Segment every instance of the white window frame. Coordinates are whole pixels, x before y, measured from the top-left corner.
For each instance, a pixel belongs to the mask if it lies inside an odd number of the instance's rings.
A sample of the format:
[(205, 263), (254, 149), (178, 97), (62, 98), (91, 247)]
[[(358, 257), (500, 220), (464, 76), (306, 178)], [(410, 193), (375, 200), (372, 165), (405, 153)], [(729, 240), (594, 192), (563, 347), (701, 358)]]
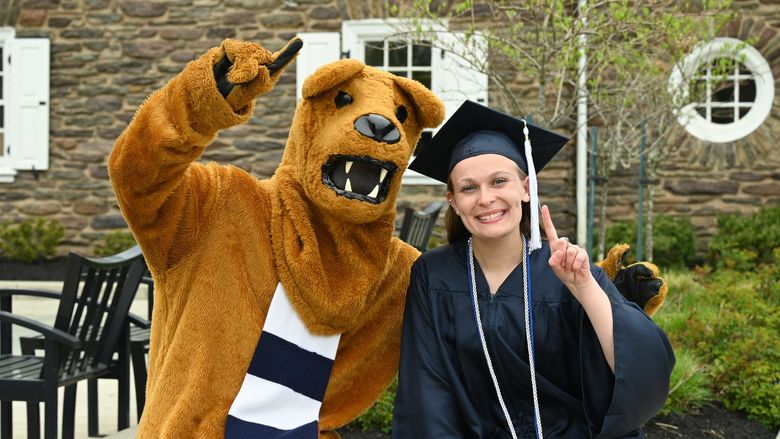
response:
[[(365, 19), (363, 20), (350, 20), (342, 22), (341, 37), (342, 47), (342, 53), (350, 58), (357, 59), (365, 62), (365, 42), (382, 41), (398, 34), (398, 30), (410, 22), (403, 19)], [(466, 96), (458, 90), (449, 90), (446, 82), (447, 64), (443, 62), (445, 53), (435, 43), (431, 49), (431, 90), (444, 99), (448, 118)], [(429, 20), (422, 20), (417, 27), (432, 33), (432, 41), (451, 35), (447, 22), (440, 22)], [(443, 185), (443, 183), (418, 173), (412, 170), (406, 169), (402, 179), (402, 185)], [(487, 105), (487, 77), (478, 79), (484, 90), (475, 100)]]
[[(698, 46), (680, 63), (674, 69), (669, 81), (670, 88), (685, 105), (677, 111), (678, 121), (691, 135), (705, 141), (715, 143), (728, 143), (744, 138), (760, 127), (770, 114), (774, 98), (774, 80), (770, 66), (758, 50), (738, 39), (725, 37), (719, 37)], [(711, 101), (709, 79), (707, 77), (707, 101), (703, 103), (688, 103), (689, 95), (688, 85), (690, 79), (697, 75), (700, 66), (708, 64), (717, 59), (726, 57), (730, 58), (741, 63), (750, 70), (751, 75), (730, 75), (735, 82), (749, 77), (753, 79), (756, 87), (756, 97), (753, 103), (738, 103), (738, 91), (736, 97), (736, 102), (730, 106), (750, 109), (745, 115), (734, 122), (725, 124), (711, 122), (697, 112), (696, 107), (706, 106), (708, 115), (713, 106)]]
[(0, 59), (0, 64), (3, 64), (3, 69), (0, 73), (2, 90), (2, 98), (0, 98), (0, 104), (3, 108), (4, 121), (0, 131), (3, 140), (0, 144), (0, 183), (12, 183), (17, 173), (11, 166), (10, 158), (5, 146), (11, 133), (8, 126), (9, 96), (11, 89), (9, 84), (8, 65), (7, 61), (9, 54), (9, 46), (7, 43), (15, 37), (15, 30), (10, 27), (0, 27), (0, 47), (3, 48), (2, 53), (2, 59)]

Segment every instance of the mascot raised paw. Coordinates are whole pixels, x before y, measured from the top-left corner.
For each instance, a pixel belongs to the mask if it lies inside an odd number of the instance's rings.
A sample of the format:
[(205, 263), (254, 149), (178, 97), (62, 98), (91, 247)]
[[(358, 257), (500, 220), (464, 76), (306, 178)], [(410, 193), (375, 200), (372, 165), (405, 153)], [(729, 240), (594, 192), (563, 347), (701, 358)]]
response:
[(653, 316), (663, 304), (667, 293), (667, 285), (659, 275), (659, 269), (655, 264), (644, 261), (625, 266), (625, 259), (631, 247), (627, 244), (616, 244), (609, 251), (605, 259), (597, 263), (605, 272), (625, 298), (641, 307), (647, 315)]
[(296, 38), (275, 54), (257, 44), (228, 40), (192, 62), (144, 102), (117, 141), (109, 161), (110, 177), (122, 212), (144, 255), (155, 280), (156, 294), (149, 359), (146, 407), (139, 425), (138, 438), (339, 437), (335, 430), (365, 411), (387, 387), (397, 371), (403, 306), (412, 263), (419, 253), (393, 236), (397, 196), (403, 171), (423, 129), (441, 124), (444, 113), (443, 103), (421, 84), (345, 59), (322, 67), (305, 81), (281, 163), (272, 178), (262, 181), (235, 167), (196, 161), (220, 131), (250, 119), (257, 97), (270, 91), (303, 43)]

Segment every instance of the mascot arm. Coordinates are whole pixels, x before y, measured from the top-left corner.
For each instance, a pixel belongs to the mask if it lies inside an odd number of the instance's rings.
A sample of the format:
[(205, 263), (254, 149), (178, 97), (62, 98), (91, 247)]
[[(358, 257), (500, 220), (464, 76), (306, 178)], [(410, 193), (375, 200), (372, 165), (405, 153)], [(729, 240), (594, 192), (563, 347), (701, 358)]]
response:
[[(291, 62), (301, 45), (300, 39), (293, 39), (285, 49), (273, 54), (257, 44), (228, 40), (191, 62), (162, 88), (151, 95), (140, 107), (133, 120), (118, 139), (109, 159), (109, 172), (120, 208), (152, 268), (162, 269), (170, 266), (196, 242), (204, 220), (218, 201), (220, 190), (231, 170), (213, 165), (206, 166), (194, 163), (220, 130), (245, 122), (251, 117), (256, 97), (270, 91), (284, 68)], [(228, 85), (230, 90), (224, 96), (219, 92)], [(216, 74), (222, 75), (219, 88)], [(225, 60), (231, 63), (224, 72)]]
[(609, 252), (606, 258), (596, 264), (604, 270), (620, 292), (625, 298), (637, 304), (651, 317), (660, 308), (664, 301), (667, 293), (667, 286), (663, 279), (659, 277), (659, 270), (657, 266), (649, 262), (639, 262), (625, 266), (625, 257), (630, 248), (627, 244), (616, 244)]

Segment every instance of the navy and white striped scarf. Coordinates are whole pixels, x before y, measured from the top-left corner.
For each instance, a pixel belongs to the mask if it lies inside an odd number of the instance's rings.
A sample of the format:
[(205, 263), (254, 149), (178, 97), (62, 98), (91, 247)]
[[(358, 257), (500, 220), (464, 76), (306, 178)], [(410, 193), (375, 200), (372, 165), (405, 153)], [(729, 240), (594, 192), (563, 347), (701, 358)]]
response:
[(318, 435), (318, 418), (341, 335), (321, 336), (311, 334), (291, 305), (280, 282), (275, 291), (257, 347), (242, 385), (229, 411), (225, 431), (225, 438), (234, 439), (254, 438), (273, 439), (316, 439)]

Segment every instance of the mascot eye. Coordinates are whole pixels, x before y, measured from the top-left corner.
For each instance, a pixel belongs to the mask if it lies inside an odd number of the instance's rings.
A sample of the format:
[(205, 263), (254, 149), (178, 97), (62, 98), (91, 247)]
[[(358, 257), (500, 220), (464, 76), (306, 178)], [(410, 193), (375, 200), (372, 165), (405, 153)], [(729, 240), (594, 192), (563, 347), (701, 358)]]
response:
[(397, 109), (395, 114), (397, 119), (399, 120), (399, 122), (403, 124), (406, 120), (408, 116), (407, 110), (406, 110), (404, 106), (399, 106)]
[(354, 101), (353, 100), (352, 96), (347, 93), (343, 91), (339, 91), (339, 92), (334, 99), (335, 105), (336, 103), (337, 108), (341, 108), (352, 103)]

